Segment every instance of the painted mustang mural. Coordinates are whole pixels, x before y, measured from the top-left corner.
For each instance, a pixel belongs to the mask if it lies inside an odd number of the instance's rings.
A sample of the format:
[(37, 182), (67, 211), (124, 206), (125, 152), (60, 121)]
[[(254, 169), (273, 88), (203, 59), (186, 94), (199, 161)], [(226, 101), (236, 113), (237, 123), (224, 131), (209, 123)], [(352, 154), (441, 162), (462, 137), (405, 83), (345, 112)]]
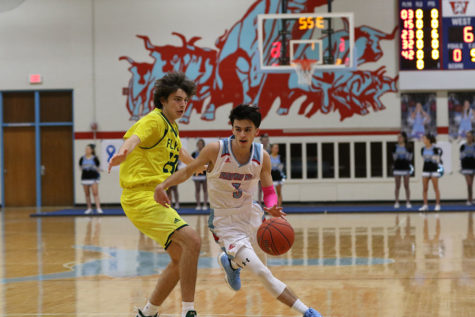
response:
[[(279, 13), (281, 1), (258, 0), (250, 7), (244, 16), (220, 37), (216, 40), (216, 48), (205, 48), (195, 45), (201, 37), (194, 37), (188, 40), (182, 34), (172, 33), (182, 39), (182, 46), (154, 46), (147, 36), (139, 35), (153, 60), (151, 63), (138, 63), (129, 57), (123, 56), (118, 59), (128, 61), (130, 65), (129, 70), (132, 74), (128, 87), (127, 108), (131, 116), (131, 120), (136, 120), (153, 109), (153, 86), (155, 81), (169, 71), (182, 71), (197, 84), (197, 94), (192, 99), (180, 123), (188, 123), (193, 110), (201, 114), (201, 119), (211, 121), (215, 119), (216, 109), (227, 104), (252, 103), (260, 106), (264, 119), (274, 102), (279, 99), (280, 103), (277, 113), (285, 116), (298, 99), (302, 100), (298, 113), (310, 118), (318, 112), (325, 114), (338, 111), (341, 121), (354, 115), (367, 115), (371, 110), (376, 111), (384, 109), (384, 105), (379, 101), (382, 95), (389, 92), (396, 92), (396, 78), (386, 77), (384, 66), (377, 70), (316, 71), (312, 78), (312, 84), (308, 87), (298, 86), (297, 73), (266, 73), (259, 70), (259, 55), (256, 23), (258, 13)], [(367, 26), (355, 27), (356, 65), (378, 61), (383, 55), (379, 41), (394, 39), (396, 28), (390, 35)], [(326, 4), (326, 0), (296, 0), (288, 2), (288, 13), (313, 12), (316, 7)], [(337, 43), (348, 42), (348, 32), (344, 30), (336, 30), (332, 36), (334, 45), (322, 49), (329, 50), (343, 59), (349, 54), (347, 50), (339, 51)], [(279, 39), (268, 38), (263, 45), (267, 45)]]

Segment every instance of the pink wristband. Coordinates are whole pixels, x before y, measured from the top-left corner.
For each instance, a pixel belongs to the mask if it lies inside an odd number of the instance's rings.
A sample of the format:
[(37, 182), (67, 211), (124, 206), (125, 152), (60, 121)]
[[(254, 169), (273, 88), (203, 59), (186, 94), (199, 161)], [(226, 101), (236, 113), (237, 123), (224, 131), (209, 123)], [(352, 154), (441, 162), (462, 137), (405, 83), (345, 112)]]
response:
[(269, 186), (267, 187), (262, 187), (264, 204), (265, 204), (266, 207), (272, 207), (276, 205), (278, 201), (278, 199), (274, 189), (274, 186)]

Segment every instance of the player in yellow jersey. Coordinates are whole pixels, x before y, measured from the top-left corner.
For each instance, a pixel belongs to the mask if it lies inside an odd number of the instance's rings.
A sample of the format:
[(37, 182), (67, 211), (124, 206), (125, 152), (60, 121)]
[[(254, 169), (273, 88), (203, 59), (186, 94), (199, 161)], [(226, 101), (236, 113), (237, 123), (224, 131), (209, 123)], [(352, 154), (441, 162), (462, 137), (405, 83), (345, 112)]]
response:
[(176, 120), (182, 117), (190, 97), (195, 94), (195, 84), (186, 78), (183, 73), (169, 73), (155, 83), (154, 98), (155, 109), (135, 123), (124, 135), (124, 143), (117, 153), (111, 159), (109, 163), (109, 171), (114, 166), (120, 165), (120, 184), (123, 189), (121, 197), (121, 204), (125, 213), (132, 223), (142, 232), (156, 241), (165, 248), (171, 259), (171, 263), (167, 267), (160, 275), (154, 290), (147, 303), (143, 308), (138, 310), (137, 317), (157, 317), (159, 307), (180, 280), (182, 300), (182, 317), (188, 317), (197, 316), (194, 307), (194, 297), (197, 273), (197, 266), (201, 243), (199, 235), (169, 206), (162, 206), (154, 201), (154, 189), (176, 170), (178, 159), (187, 164), (194, 160), (189, 153), (182, 149)]

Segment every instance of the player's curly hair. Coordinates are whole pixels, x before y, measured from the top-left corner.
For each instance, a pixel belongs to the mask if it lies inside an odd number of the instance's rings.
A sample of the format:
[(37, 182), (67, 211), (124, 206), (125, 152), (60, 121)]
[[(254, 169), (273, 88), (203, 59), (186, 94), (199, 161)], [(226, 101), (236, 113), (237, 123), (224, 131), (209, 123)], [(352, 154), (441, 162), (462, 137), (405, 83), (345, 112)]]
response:
[(256, 128), (259, 128), (261, 121), (261, 114), (258, 107), (252, 105), (246, 104), (241, 104), (239, 105), (233, 109), (231, 111), (229, 118), (232, 126), (235, 120), (249, 120), (253, 122)]
[(162, 99), (168, 99), (169, 95), (175, 92), (179, 89), (181, 89), (190, 97), (196, 94), (196, 87), (195, 83), (187, 78), (184, 73), (180, 72), (170, 72), (160, 79), (155, 82), (154, 89), (154, 104), (156, 108), (160, 109), (164, 108), (161, 102)]

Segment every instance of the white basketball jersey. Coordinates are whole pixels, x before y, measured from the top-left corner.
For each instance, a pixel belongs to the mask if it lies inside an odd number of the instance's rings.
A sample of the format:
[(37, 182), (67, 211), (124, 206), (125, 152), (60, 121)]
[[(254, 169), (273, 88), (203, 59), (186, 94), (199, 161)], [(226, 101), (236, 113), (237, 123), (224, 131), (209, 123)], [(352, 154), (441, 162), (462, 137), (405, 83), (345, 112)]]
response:
[(253, 196), (256, 191), (262, 167), (263, 155), (263, 149), (262, 144), (253, 143), (251, 147), (251, 153), (249, 161), (245, 164), (240, 164), (232, 153), (231, 140), (235, 137), (233, 136), (228, 139), (219, 140), (220, 148), (213, 170), (207, 174), (207, 181), (210, 205), (216, 212), (225, 209), (237, 209), (247, 206), (251, 206), (253, 202)]

